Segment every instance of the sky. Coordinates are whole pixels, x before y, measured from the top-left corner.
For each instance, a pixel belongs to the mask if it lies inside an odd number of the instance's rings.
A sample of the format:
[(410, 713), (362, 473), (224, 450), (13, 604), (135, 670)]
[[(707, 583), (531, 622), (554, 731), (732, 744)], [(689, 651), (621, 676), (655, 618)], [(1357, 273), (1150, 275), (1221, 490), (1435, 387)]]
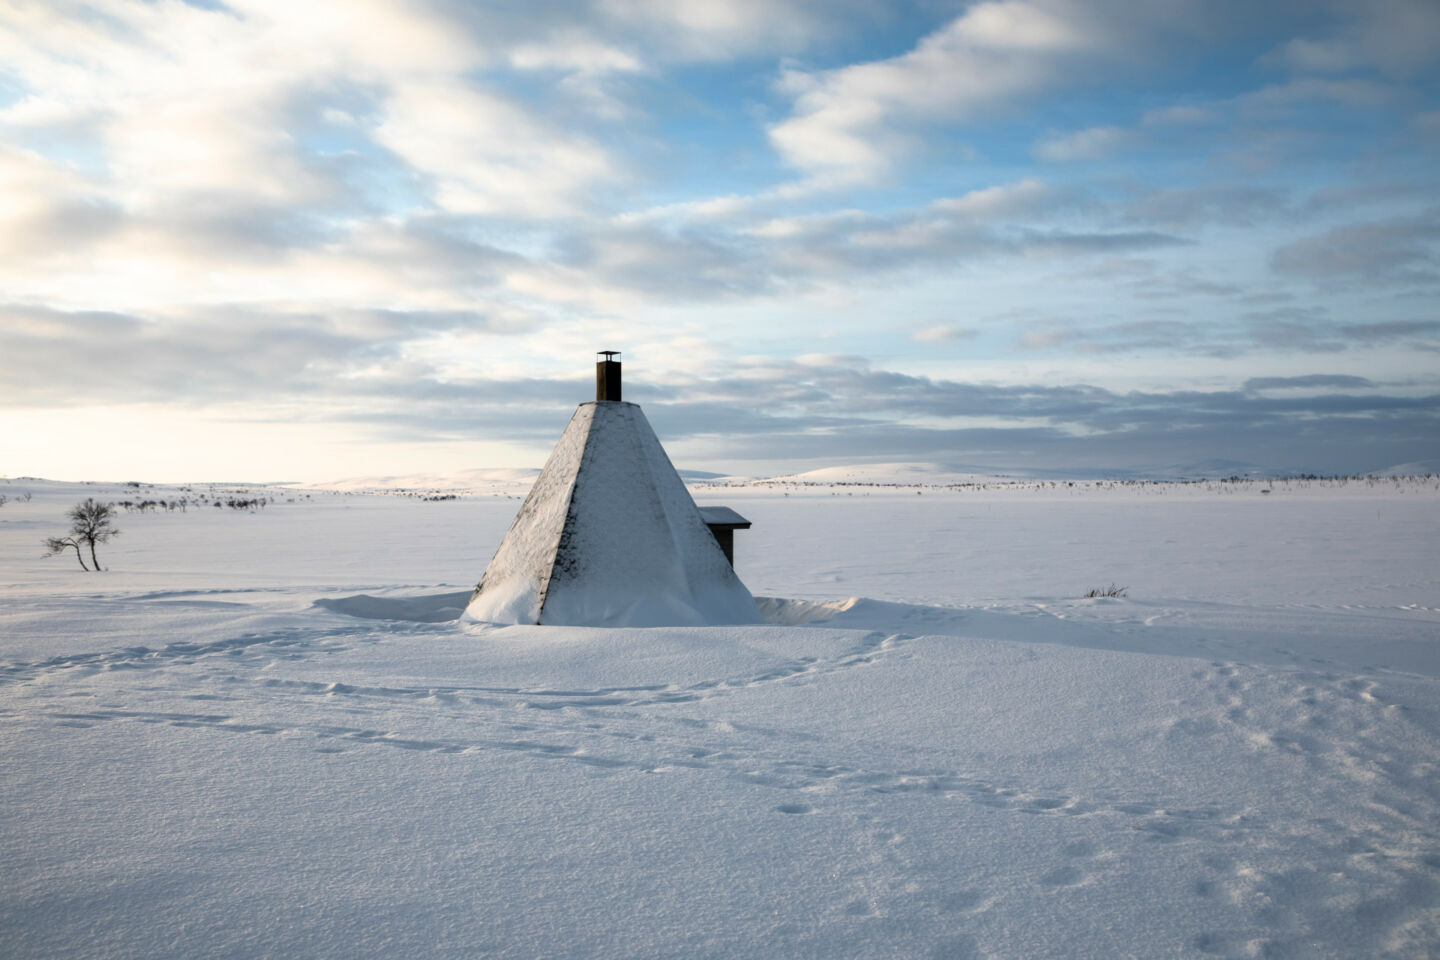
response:
[(577, 404), (592, 398), (595, 351), (621, 350), (627, 399), (641, 403), (678, 467), (757, 476), (854, 463), (917, 462), (998, 469), (1129, 470), (1230, 460), (1295, 472), (1358, 473), (1440, 456), (1440, 5), (1430, 1), (1025, 0), (874, 2), (863, 0), (558, 0), (541, 4), (452, 0), (7, 0), (0, 2), (0, 475), (82, 479), (305, 481), (541, 465)]

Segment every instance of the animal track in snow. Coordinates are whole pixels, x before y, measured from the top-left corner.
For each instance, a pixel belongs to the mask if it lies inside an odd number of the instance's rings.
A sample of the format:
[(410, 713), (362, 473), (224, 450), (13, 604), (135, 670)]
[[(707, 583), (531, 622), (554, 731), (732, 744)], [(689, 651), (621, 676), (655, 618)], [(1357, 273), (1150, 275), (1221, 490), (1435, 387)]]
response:
[(1051, 871), (1042, 876), (1039, 881), (1042, 885), (1052, 887), (1066, 887), (1073, 886), (1083, 883), (1086, 878), (1086, 874), (1076, 866), (1067, 864)]
[(192, 665), (204, 658), (222, 656), (232, 660), (239, 659), (273, 658), (277, 655), (297, 658), (343, 651), (347, 647), (336, 638), (349, 640), (368, 639), (362, 631), (337, 628), (325, 630), (303, 630), (250, 633), (219, 641), (169, 644), (155, 649), (140, 645), (107, 651), (56, 656), (45, 660), (14, 662), (0, 665), (0, 684), (29, 681), (62, 671), (79, 670), (86, 674), (117, 670), (154, 670), (179, 665)]
[(803, 814), (809, 814), (815, 811), (814, 807), (805, 803), (786, 803), (778, 806), (774, 809), (779, 813), (792, 815)]
[[(909, 636), (878, 631), (854, 636), (841, 651), (680, 683), (606, 687), (432, 686), (410, 682), (346, 682), (307, 665), (301, 679), (283, 677), (283, 656), (315, 656), (368, 641), (372, 635), (352, 627), (343, 631), (242, 636), (223, 643), (132, 649), (19, 666), (42, 678), (49, 672), (135, 669), (135, 677), (106, 680), (112, 699), (104, 710), (42, 693), (56, 725), (166, 724), (188, 737), (230, 735), (264, 737), (254, 749), (313, 751), (315, 763), (334, 763), (335, 754), (388, 748), (409, 763), (470, 764), (481, 754), (514, 756), (514, 763), (576, 765), (602, 777), (727, 778), (754, 785), (755, 811), (804, 837), (833, 831), (858, 808), (878, 813), (877, 823), (850, 836), (878, 866), (867, 889), (846, 889), (829, 907), (835, 920), (867, 924), (898, 916), (905, 897), (962, 923), (1006, 894), (970, 886), (907, 891), (916, 867), (915, 843), (879, 822), (898, 809), (936, 810), (947, 804), (972, 804), (972, 814), (1003, 828), (1006, 818), (1075, 818), (1073, 828), (1054, 821), (1045, 830), (1102, 837), (1057, 845), (1048, 863), (1042, 858), (1023, 876), (1033, 895), (1055, 903), (1094, 896), (1118, 850), (1153, 850), (1152, 856), (1226, 854), (1232, 865), (1198, 869), (1182, 883), (1205, 909), (1272, 899), (1282, 915), (1286, 899), (1307, 882), (1344, 900), (1365, 870), (1397, 879), (1376, 888), (1398, 895), (1399, 910), (1353, 897), (1355, 925), (1397, 930), (1426, 912), (1425, 884), (1435, 885), (1437, 868), (1390, 852), (1336, 826), (1334, 850), (1315, 854), (1315, 877), (1247, 872), (1243, 852), (1258, 845), (1292, 844), (1291, 863), (1311, 863), (1313, 835), (1288, 835), (1252, 812), (1176, 802), (1174, 798), (1098, 796), (1070, 785), (987, 774), (983, 764), (930, 767), (875, 755), (857, 756), (806, 732), (708, 717), (688, 706), (767, 684), (774, 688), (874, 662), (903, 647)], [(1353, 766), (1356, 783), (1381, 808), (1413, 822), (1427, 809), (1413, 801), (1440, 780), (1436, 771), (1364, 748), (1368, 728), (1396, 711), (1386, 677), (1344, 677), (1296, 668), (1279, 673), (1220, 659), (1193, 675), (1198, 713), (1174, 718), (1163, 734), (1197, 739), (1239, 731), (1251, 749), (1318, 763)], [(1196, 925), (1177, 946), (1183, 951), (1232, 956), (1267, 942), (1279, 956), (1297, 947), (1281, 923), (1268, 932), (1258, 923), (1247, 930)], [(265, 690), (264, 698), (233, 696), (247, 687)]]
[[(426, 753), (461, 755), (471, 752), (497, 750), (544, 761), (577, 763), (600, 769), (657, 772), (687, 770), (699, 775), (716, 774), (791, 793), (898, 795), (923, 796), (941, 802), (969, 802), (1021, 815), (1058, 816), (1118, 815), (1135, 819), (1135, 828), (1167, 841), (1199, 837), (1228, 841), (1236, 831), (1237, 817), (1210, 810), (1168, 810), (1152, 802), (1114, 803), (1048, 793), (1040, 795), (978, 777), (943, 771), (887, 771), (794, 756), (795, 742), (782, 742), (777, 748), (760, 747), (750, 728), (719, 732), (730, 737), (729, 743), (694, 743), (683, 731), (711, 734), (722, 725), (664, 729), (645, 719), (646, 735), (627, 727), (625, 718), (597, 725), (563, 722), (519, 725), (500, 722), (500, 718), (475, 717), (480, 729), (494, 732), (469, 738), (429, 737), (400, 731), (328, 722), (305, 724), (271, 722), (224, 713), (107, 709), (51, 712), (53, 722), (68, 725), (91, 725), (103, 722), (137, 722), (236, 734), (287, 735), (287, 743), (309, 736), (317, 752), (333, 753), (376, 746)], [(809, 801), (794, 799), (775, 805), (775, 811), (789, 815), (814, 813), (817, 807)], [(1051, 876), (1050, 885), (1069, 885), (1070, 872), (1060, 871)], [(1066, 855), (1079, 856), (1084, 852), (1077, 847)]]

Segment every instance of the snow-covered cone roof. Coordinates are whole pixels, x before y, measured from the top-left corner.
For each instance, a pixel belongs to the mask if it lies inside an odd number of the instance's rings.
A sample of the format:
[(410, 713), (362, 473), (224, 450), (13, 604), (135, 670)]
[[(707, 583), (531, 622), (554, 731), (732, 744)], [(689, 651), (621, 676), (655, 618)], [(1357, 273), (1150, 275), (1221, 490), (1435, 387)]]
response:
[(475, 591), (465, 614), (472, 619), (505, 623), (611, 626), (704, 625), (760, 622), (755, 601), (731, 567), (638, 405), (626, 402), (606, 401), (581, 404), (540, 474)]

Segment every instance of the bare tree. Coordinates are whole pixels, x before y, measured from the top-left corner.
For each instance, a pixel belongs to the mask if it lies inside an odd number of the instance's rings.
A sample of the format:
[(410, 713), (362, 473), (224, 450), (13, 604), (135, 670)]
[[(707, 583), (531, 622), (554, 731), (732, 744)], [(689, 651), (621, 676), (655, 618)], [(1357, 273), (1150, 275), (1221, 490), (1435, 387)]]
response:
[(72, 537), (51, 537), (44, 541), (47, 551), (46, 556), (52, 556), (62, 552), (67, 548), (74, 548), (78, 560), (83, 570), (89, 572), (89, 568), (85, 564), (80, 549), (80, 543)]
[(105, 542), (121, 532), (112, 525), (116, 510), (113, 505), (100, 503), (90, 498), (69, 510), (68, 517), (73, 521), (69, 537), (48, 538), (44, 541), (50, 555), (54, 555), (69, 547), (74, 547), (82, 567), (86, 569), (80, 550), (82, 544), (88, 546), (95, 573), (101, 570), (95, 548), (96, 544)]

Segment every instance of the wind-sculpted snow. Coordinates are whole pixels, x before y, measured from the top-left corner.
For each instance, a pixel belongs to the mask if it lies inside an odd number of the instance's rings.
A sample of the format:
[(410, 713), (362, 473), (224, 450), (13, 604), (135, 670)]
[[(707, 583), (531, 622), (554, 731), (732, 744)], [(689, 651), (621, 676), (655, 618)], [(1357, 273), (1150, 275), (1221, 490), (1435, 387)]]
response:
[[(1028, 566), (1035, 588), (1019, 596), (966, 594), (964, 564), (945, 563), (942, 532), (987, 518), (919, 500), (790, 502), (779, 493), (746, 506), (768, 521), (766, 554), (752, 553), (763, 625), (610, 629), (473, 624), (456, 617), (467, 594), (411, 535), (412, 521), (439, 533), (468, 508), (499, 537), (514, 502), (437, 504), (395, 499), (293, 505), (284, 524), (260, 517), (133, 518), (111, 564), (170, 563), (184, 574), (117, 569), (104, 577), (57, 571), (0, 525), (0, 590), (0, 957), (591, 957), (1431, 957), (1440, 943), (1440, 619), (1435, 504), (1316, 506), (1280, 515), (1187, 505), (1191, 554), (1170, 588), (1104, 600), (1039, 588), (1063, 574), (1028, 547), (1049, 536), (1061, 562), (1086, 523), (1110, 533), (1087, 544), (1094, 580), (1125, 564), (1135, 541), (1176, 537), (1161, 514), (1122, 503), (1070, 513), (998, 505), (1010, 536), (991, 541), (992, 565)], [(351, 572), (318, 571), (301, 544), (335, 541), (347, 517), (369, 534)], [(1275, 563), (1307, 538), (1348, 543), (1302, 570)], [(864, 559), (834, 547), (853, 533), (872, 546)], [(414, 578), (384, 587), (386, 564), (409, 567)], [(231, 533), (224, 562), (210, 550), (214, 529)], [(1234, 550), (1240, 527), (1265, 549)], [(906, 571), (908, 598), (894, 594), (892, 572)]]
[(354, 617), (369, 619), (423, 622), (442, 622), (456, 620), (461, 616), (472, 592), (464, 591), (413, 597), (377, 597), (364, 594), (341, 598), (320, 598), (315, 601), (316, 606)]

